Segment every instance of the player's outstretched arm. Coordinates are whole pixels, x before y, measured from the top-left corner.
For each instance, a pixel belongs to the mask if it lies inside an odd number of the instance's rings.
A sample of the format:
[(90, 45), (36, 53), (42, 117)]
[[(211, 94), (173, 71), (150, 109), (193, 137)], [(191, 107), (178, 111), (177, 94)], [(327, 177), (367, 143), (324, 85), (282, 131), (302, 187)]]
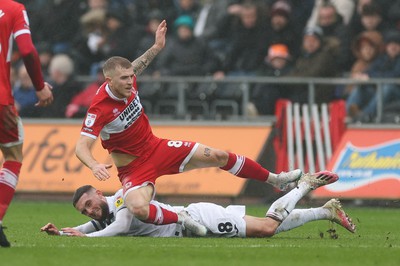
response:
[(113, 166), (110, 164), (106, 164), (98, 163), (93, 156), (91, 150), (92, 147), (96, 140), (89, 137), (81, 135), (77, 143), (75, 153), (79, 160), (89, 168), (91, 169), (93, 174), (98, 180), (102, 181), (106, 180), (110, 178), (110, 174), (107, 169), (111, 168)]
[(148, 66), (153, 60), (158, 53), (165, 47), (166, 40), (167, 24), (165, 20), (164, 20), (159, 24), (155, 37), (155, 41), (154, 45), (138, 58), (132, 62), (134, 72), (136, 76), (140, 75)]
[(40, 231), (43, 232), (45, 232), (50, 235), (60, 235), (60, 231), (58, 229), (55, 225), (51, 223), (47, 223), (45, 226), (41, 227)]

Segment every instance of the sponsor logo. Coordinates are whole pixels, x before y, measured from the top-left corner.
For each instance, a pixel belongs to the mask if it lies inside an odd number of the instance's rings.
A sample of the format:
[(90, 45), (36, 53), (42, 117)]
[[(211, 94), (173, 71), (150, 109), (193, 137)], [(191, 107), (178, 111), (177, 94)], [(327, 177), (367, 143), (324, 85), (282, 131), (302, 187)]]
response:
[(137, 120), (142, 113), (142, 107), (141, 105), (138, 97), (136, 97), (125, 109), (122, 113), (119, 114), (119, 118), (121, 122), (126, 122), (124, 129), (128, 128), (131, 125)]
[(116, 116), (120, 114), (120, 111), (116, 108), (114, 108), (113, 111), (114, 116)]
[(339, 181), (329, 186), (329, 189), (333, 191), (343, 191), (357, 188), (365, 185), (369, 185), (374, 182), (385, 179), (390, 179), (395, 178), (400, 180), (400, 141), (397, 140), (370, 147), (358, 147), (354, 146), (350, 143), (347, 143), (333, 169), (340, 177)]
[(95, 121), (97, 116), (96, 114), (88, 113), (85, 120), (85, 125), (88, 127), (92, 127)]
[(116, 208), (118, 208), (123, 205), (124, 202), (122, 197), (120, 196), (116, 199), (115, 204)]
[(1, 11), (0, 9), (0, 18), (4, 16), (5, 14), (2, 9)]

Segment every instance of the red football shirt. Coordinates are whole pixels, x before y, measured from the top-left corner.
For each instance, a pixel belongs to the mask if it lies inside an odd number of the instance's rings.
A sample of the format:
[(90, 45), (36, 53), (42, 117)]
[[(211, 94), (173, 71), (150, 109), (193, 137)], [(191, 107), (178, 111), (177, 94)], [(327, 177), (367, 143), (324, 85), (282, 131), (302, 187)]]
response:
[(147, 154), (153, 150), (160, 141), (153, 133), (147, 116), (145, 113), (140, 101), (136, 85), (136, 78), (135, 78), (131, 96), (124, 99), (117, 98), (112, 92), (107, 83), (103, 83), (98, 90), (88, 110), (81, 130), (81, 134), (95, 139), (100, 135), (102, 146), (110, 152), (118, 152), (125, 153), (137, 156), (141, 156)]
[(13, 39), (23, 34), (30, 34), (29, 22), (26, 10), (22, 4), (9, 0), (1, 0), (0, 3), (0, 96), (0, 104), (4, 105), (8, 105), (14, 102), (11, 89), (10, 78), (10, 64), (12, 49)]

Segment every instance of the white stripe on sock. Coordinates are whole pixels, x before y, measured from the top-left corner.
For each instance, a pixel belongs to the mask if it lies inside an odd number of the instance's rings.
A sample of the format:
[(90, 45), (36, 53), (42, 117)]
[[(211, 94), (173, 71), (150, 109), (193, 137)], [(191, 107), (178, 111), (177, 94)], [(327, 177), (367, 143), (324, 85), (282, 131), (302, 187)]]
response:
[(6, 184), (6, 185), (10, 186), (10, 187), (15, 189), (17, 185), (18, 179), (18, 178), (14, 173), (9, 170), (5, 168), (3, 168), (0, 172), (0, 183)]
[(245, 161), (245, 157), (240, 155), (236, 155), (236, 161), (233, 167), (227, 171), (234, 175), (236, 175), (240, 172), (243, 167)]

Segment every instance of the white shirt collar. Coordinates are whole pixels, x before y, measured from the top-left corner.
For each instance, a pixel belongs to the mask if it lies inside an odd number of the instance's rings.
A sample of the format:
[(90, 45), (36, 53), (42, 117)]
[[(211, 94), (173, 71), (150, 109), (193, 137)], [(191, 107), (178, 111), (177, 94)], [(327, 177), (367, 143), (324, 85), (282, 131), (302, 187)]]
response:
[(128, 100), (127, 98), (119, 98), (113, 94), (113, 93), (110, 88), (108, 84), (106, 84), (105, 89), (107, 93), (113, 100), (120, 101), (124, 101), (126, 104)]

